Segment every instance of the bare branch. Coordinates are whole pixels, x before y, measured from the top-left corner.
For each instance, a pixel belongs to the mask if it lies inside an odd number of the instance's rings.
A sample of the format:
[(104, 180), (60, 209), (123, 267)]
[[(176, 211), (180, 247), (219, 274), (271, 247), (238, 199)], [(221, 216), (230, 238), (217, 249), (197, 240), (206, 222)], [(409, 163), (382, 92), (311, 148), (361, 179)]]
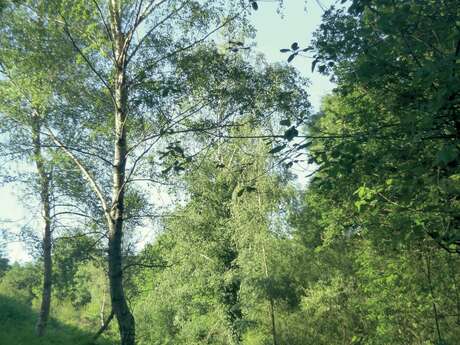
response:
[(149, 5), (148, 5), (144, 11), (138, 18), (133, 28), (133, 30), (136, 30), (139, 25), (145, 20), (160, 6), (168, 0), (162, 0), (155, 4), (155, 0), (152, 0)]

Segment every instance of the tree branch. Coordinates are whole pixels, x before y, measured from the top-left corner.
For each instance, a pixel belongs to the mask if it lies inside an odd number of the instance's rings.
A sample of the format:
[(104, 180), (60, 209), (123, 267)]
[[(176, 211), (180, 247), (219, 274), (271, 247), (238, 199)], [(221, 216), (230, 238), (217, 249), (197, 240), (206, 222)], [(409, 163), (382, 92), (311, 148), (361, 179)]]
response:
[(68, 25), (64, 17), (61, 15), (62, 18), (64, 22), (64, 26), (63, 27), (64, 31), (70, 40), (75, 49), (82, 57), (88, 66), (99, 79), (107, 89), (109, 92), (113, 101), (115, 102), (113, 91), (109, 84), (101, 74), (101, 73), (96, 70), (96, 69), (83, 52), (78, 45), (71, 34), (68, 28)]
[(71, 158), (81, 171), (86, 178), (90, 184), (95, 193), (99, 200), (106, 216), (106, 217), (110, 217), (108, 215), (109, 210), (107, 206), (107, 203), (104, 196), (102, 191), (98, 185), (95, 179), (89, 171), (77, 157), (63, 144), (60, 141), (48, 127), (46, 127), (48, 133), (51, 138), (58, 146), (60, 148)]

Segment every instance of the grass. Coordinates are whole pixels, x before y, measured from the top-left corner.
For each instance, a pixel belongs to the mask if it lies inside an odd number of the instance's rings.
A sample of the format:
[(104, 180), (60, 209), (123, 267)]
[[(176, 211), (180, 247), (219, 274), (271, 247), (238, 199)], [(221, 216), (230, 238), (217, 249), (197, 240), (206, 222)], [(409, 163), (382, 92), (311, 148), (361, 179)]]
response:
[(91, 344), (104, 345), (113, 345), (115, 344), (102, 339), (95, 343), (91, 341), (93, 334), (81, 330), (75, 327), (67, 325), (55, 319), (51, 318), (49, 322), (46, 334), (43, 338), (38, 338), (35, 333), (35, 325), (37, 318), (37, 312), (24, 303), (8, 297), (0, 295), (0, 344), (11, 345), (87, 345)]

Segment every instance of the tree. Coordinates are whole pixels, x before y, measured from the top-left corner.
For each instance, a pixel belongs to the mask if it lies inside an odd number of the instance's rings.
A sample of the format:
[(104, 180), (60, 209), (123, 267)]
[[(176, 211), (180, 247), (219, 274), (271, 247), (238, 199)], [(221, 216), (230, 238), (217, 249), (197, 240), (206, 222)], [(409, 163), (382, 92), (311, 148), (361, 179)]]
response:
[[(307, 129), (307, 136), (312, 138), (308, 153), (317, 170), (306, 191), (304, 214), (296, 225), (300, 237), (307, 246), (313, 245), (319, 257), (311, 260), (329, 272), (309, 287), (304, 303), (310, 321), (319, 319), (312, 328), (321, 330), (314, 337), (328, 344), (341, 339), (358, 343), (390, 343), (396, 340), (400, 325), (405, 324), (404, 343), (416, 343), (425, 340), (441, 344), (454, 341), (458, 329), (454, 326), (457, 306), (447, 296), (456, 296), (458, 272), (450, 268), (458, 258), (448, 255), (458, 253), (458, 164), (459, 140), (456, 123), (458, 119), (458, 88), (452, 84), (458, 85), (458, 52), (459, 43), (456, 4), (451, 1), (392, 1), (351, 1), (326, 11), (312, 46), (304, 49), (315, 53), (312, 69), (329, 75), (338, 83), (334, 95), (325, 100), (321, 112), (312, 118)], [(331, 307), (339, 321), (344, 315), (342, 326), (320, 322), (324, 311), (331, 312)], [(372, 316), (366, 321), (349, 310), (369, 310), (363, 313)], [(328, 261), (325, 255), (339, 255), (343, 264)], [(295, 56), (303, 52), (297, 44), (289, 52)], [(323, 303), (329, 298), (333, 305), (328, 309)], [(348, 329), (363, 330), (354, 335)], [(347, 289), (351, 285), (360, 292)], [(337, 334), (332, 341), (328, 334)], [(420, 307), (415, 312), (414, 303)]]
[[(222, 28), (244, 32), (245, 17), (251, 9), (251, 4), (242, 7), (236, 0), (234, 4), (216, 2), (170, 1), (153, 2), (135, 1), (124, 2), (113, 0), (104, 4), (81, 2), (55, 1), (46, 6), (26, 2), (16, 6), (25, 9), (17, 15), (24, 21), (34, 21), (37, 13), (42, 13), (49, 33), (59, 32), (66, 35), (66, 44), (71, 45), (79, 56), (77, 69), (93, 72), (93, 77), (83, 78), (82, 82), (97, 93), (100, 99), (87, 98), (87, 107), (72, 99), (72, 92), (66, 93), (72, 86), (65, 73), (63, 80), (49, 83), (56, 96), (52, 101), (53, 115), (43, 127), (48, 137), (74, 162), (88, 182), (99, 202), (98, 214), (105, 220), (108, 231), (108, 265), (112, 306), (119, 325), (122, 344), (133, 344), (135, 340), (134, 320), (126, 299), (123, 284), (123, 257), (122, 242), (127, 213), (127, 201), (131, 198), (142, 200), (142, 193), (133, 185), (136, 180), (152, 180), (154, 172), (159, 170), (156, 165), (151, 170), (152, 149), (159, 140), (180, 133), (197, 133), (202, 136), (219, 138), (214, 131), (233, 126), (237, 117), (254, 101), (258, 105), (252, 108), (255, 120), (266, 118), (271, 111), (282, 110), (287, 112), (286, 99), (270, 102), (258, 102), (259, 93), (266, 97), (271, 90), (265, 94), (250, 79), (248, 70), (232, 67), (223, 70), (224, 65), (231, 66), (239, 58), (219, 53), (213, 46), (203, 44), (213, 33)], [(176, 143), (166, 146), (168, 159), (172, 157), (173, 170), (180, 171), (188, 158), (181, 146)], [(210, 110), (222, 109), (219, 119), (206, 118)], [(75, 124), (74, 129), (67, 126), (68, 120)], [(94, 153), (94, 146), (98, 147), (102, 154)], [(211, 76), (210, 70), (221, 72)], [(294, 95), (286, 95), (288, 99), (294, 99)], [(45, 47), (53, 52), (53, 47)], [(143, 217), (139, 213), (133, 217)]]
[[(276, 163), (268, 156), (266, 146), (261, 139), (242, 139), (238, 137), (256, 135), (259, 131), (246, 128), (233, 129), (230, 135), (238, 138), (220, 144), (199, 157), (196, 163), (190, 167), (190, 173), (183, 177), (186, 186), (187, 202), (174, 210), (165, 221), (165, 228), (155, 243), (144, 250), (144, 264), (149, 257), (154, 264), (136, 273), (136, 285), (142, 286), (135, 309), (141, 333), (146, 344), (152, 342), (182, 344), (196, 344), (205, 342), (215, 344), (239, 344), (246, 343), (250, 331), (258, 332), (271, 343), (277, 344), (275, 320), (275, 302), (289, 299), (289, 279), (275, 268), (280, 256), (275, 259), (276, 235), (272, 233), (276, 227), (274, 219), (278, 213), (281, 199), (288, 194), (278, 177), (284, 170), (279, 171)], [(147, 303), (152, 300), (164, 303)]]
[[(456, 19), (456, 5), (454, 1), (420, 2), (353, 1), (348, 8), (331, 9), (325, 13), (324, 21), (315, 38), (316, 58), (315, 63), (323, 73), (333, 73), (338, 82), (337, 97), (327, 105), (328, 119), (320, 120), (340, 139), (324, 142), (323, 150), (332, 154), (327, 163), (317, 154), (317, 160), (331, 177), (343, 173), (343, 169), (353, 170), (359, 166), (362, 170), (357, 169), (359, 206), (372, 204), (379, 208), (373, 214), (394, 221), (397, 228), (404, 222), (402, 236), (428, 235), (446, 251), (458, 252), (458, 158), (459, 153), (458, 110), (458, 60), (460, 48)], [(327, 121), (340, 121), (341, 126), (326, 125)], [(318, 129), (321, 133), (325, 128), (319, 125)]]
[[(2, 9), (2, 48), (0, 62), (0, 71), (3, 77), (0, 83), (0, 113), (2, 117), (2, 127), (10, 129), (6, 133), (8, 141), (4, 148), (6, 157), (11, 160), (24, 158), (35, 165), (35, 173), (27, 182), (39, 196), (43, 229), (43, 234), (41, 244), (41, 256), (43, 260), (43, 278), (42, 299), (39, 316), (36, 327), (37, 335), (42, 336), (45, 331), (50, 312), (52, 285), (52, 258), (53, 214), (54, 202), (52, 180), (52, 168), (51, 157), (48, 151), (49, 144), (43, 136), (43, 124), (47, 115), (48, 102), (52, 92), (51, 88), (44, 86), (52, 79), (56, 80), (63, 66), (56, 58), (52, 59), (46, 56), (47, 63), (43, 64), (45, 53), (30, 49), (31, 44), (30, 40), (32, 31), (34, 43), (44, 49), (51, 46), (58, 37), (49, 35), (46, 31), (46, 26), (39, 15), (37, 19), (31, 22), (19, 24), (10, 18), (11, 12), (16, 10), (15, 5), (6, 3)], [(24, 50), (30, 54), (27, 60), (23, 59)], [(63, 50), (60, 55), (61, 61), (68, 51)]]

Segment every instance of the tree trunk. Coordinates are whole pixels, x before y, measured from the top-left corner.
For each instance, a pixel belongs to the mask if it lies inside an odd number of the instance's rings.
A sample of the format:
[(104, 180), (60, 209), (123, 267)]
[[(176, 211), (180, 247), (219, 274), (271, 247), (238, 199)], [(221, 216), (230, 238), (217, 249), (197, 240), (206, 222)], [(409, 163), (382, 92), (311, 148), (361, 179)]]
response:
[(41, 146), (40, 130), (41, 130), (40, 118), (37, 114), (32, 117), (32, 135), (34, 158), (39, 179), (40, 198), (42, 209), (42, 217), (44, 221), (44, 231), (42, 243), (43, 253), (43, 260), (44, 264), (43, 271), (43, 276), (42, 299), (38, 320), (36, 326), (36, 334), (40, 337), (44, 335), (50, 312), (52, 281), (52, 258), (51, 254), (52, 250), (52, 236), (50, 210), (50, 178), (46, 170), (42, 153)]
[(114, 313), (113, 308), (107, 318), (108, 319), (103, 320), (100, 328), (93, 337), (92, 341), (94, 342), (106, 331), (109, 326), (114, 316)]
[[(275, 306), (273, 297), (269, 296), (269, 311), (271, 323), (271, 327), (273, 343), (275, 345), (277, 345), (277, 338), (276, 325), (275, 310)], [(268, 267), (266, 258), (266, 254), (264, 245), (262, 245), (263, 259), (265, 275), (267, 279), (269, 278)]]
[(135, 325), (133, 316), (128, 306), (123, 286), (123, 273), (122, 266), (123, 260), (122, 251), (123, 229), (124, 202), (125, 188), (126, 153), (127, 149), (125, 123), (125, 104), (126, 99), (125, 94), (123, 76), (118, 74), (124, 72), (117, 69), (117, 80), (122, 83), (116, 87), (116, 92), (117, 106), (115, 112), (116, 135), (114, 153), (113, 176), (112, 201), (110, 216), (111, 222), (109, 225), (109, 246), (108, 250), (109, 260), (108, 266), (109, 270), (109, 279), (112, 307), (116, 316), (119, 326), (122, 345), (135, 345)]
[(128, 305), (123, 286), (123, 260), (122, 251), (125, 181), (127, 143), (125, 122), (127, 117), (127, 106), (128, 92), (126, 82), (126, 64), (125, 35), (121, 30), (120, 5), (119, 0), (111, 0), (110, 7), (112, 36), (115, 44), (115, 72), (113, 85), (115, 128), (112, 198), (111, 209), (105, 212), (109, 212), (109, 241), (108, 256), (109, 281), (112, 307), (118, 323), (122, 345), (135, 345), (135, 321)]
[[(115, 218), (111, 227), (109, 237), (109, 279), (111, 298), (112, 307), (118, 322), (120, 334), (121, 342), (122, 345), (135, 345), (135, 324), (133, 316), (128, 306), (123, 286), (122, 257), (122, 223), (121, 219)], [(120, 210), (116, 204), (114, 212), (119, 212)]]

